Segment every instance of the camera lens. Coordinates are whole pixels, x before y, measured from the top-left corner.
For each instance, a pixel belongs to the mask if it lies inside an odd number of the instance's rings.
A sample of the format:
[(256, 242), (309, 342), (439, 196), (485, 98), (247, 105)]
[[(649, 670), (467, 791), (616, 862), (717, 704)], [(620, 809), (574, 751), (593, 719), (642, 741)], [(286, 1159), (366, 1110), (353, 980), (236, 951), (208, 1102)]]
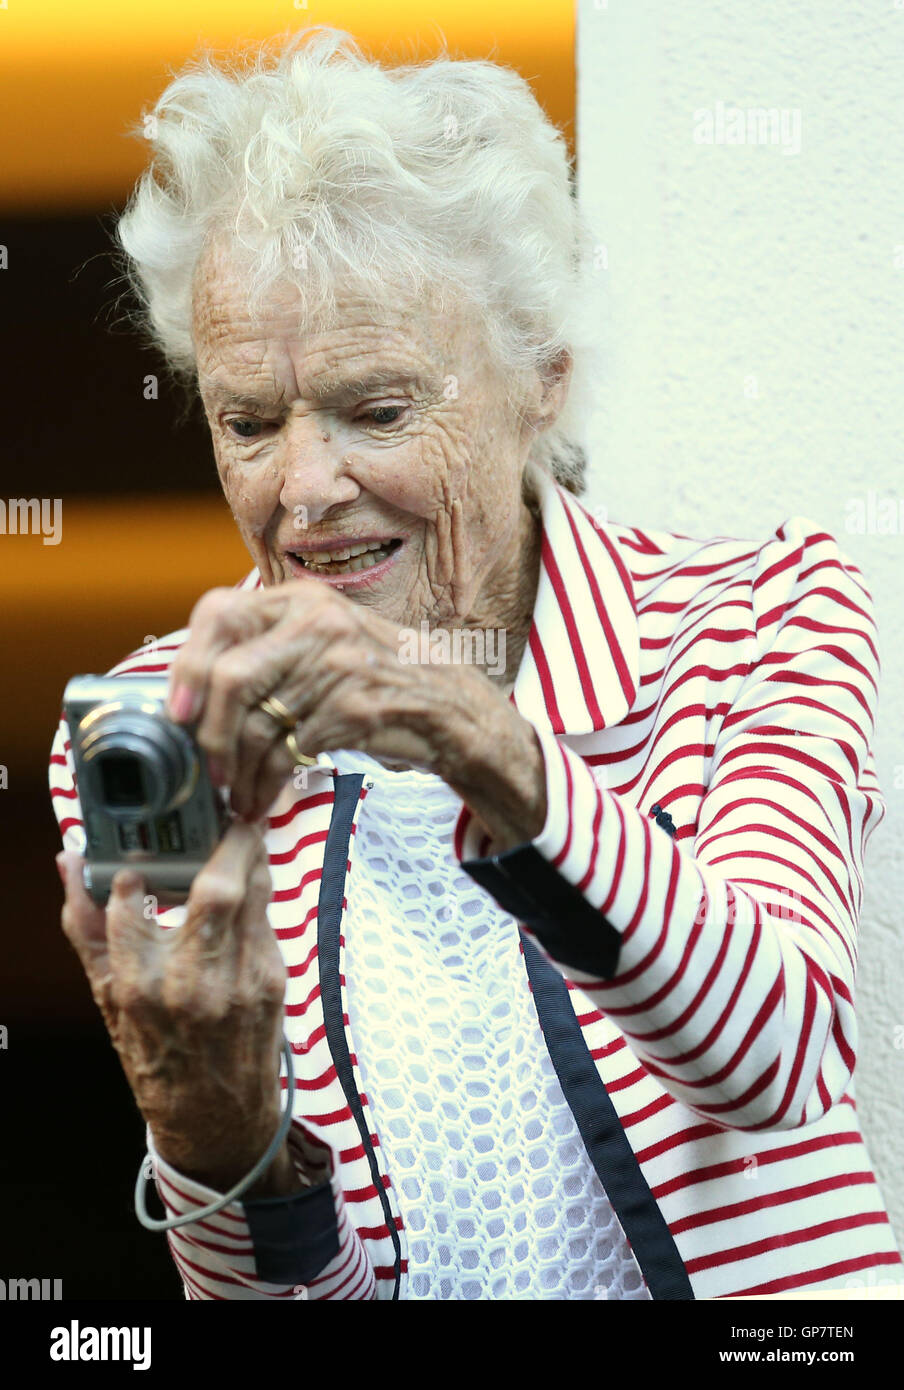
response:
[(109, 806), (139, 808), (146, 802), (140, 762), (137, 758), (113, 754), (109, 754), (98, 759), (99, 771), (103, 788), (104, 800)]
[(95, 708), (80, 728), (82, 756), (85, 768), (94, 779), (96, 801), (109, 815), (144, 819), (159, 816), (181, 805), (190, 797), (199, 778), (199, 760), (194, 743), (184, 730), (168, 721), (160, 708), (123, 702)]

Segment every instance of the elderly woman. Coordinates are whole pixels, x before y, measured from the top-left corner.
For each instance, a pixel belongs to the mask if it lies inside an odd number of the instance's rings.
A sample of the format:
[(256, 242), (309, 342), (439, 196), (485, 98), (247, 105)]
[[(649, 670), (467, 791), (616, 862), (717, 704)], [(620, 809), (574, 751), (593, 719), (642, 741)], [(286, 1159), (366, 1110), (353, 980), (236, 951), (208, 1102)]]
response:
[[(181, 908), (147, 920), (142, 876), (122, 869), (105, 910), (82, 887), (80, 813), (64, 726), (54, 748), (52, 779), (65, 834), (63, 927), (80, 955), (145, 1122), (154, 1180), (171, 1219), (169, 1242), (189, 1299), (680, 1299), (825, 1288), (900, 1275), (900, 1259), (857, 1124), (852, 1083), (856, 1041), (853, 982), (864, 843), (883, 812), (870, 750), (877, 672), (870, 601), (859, 574), (820, 528), (794, 519), (763, 541), (703, 540), (601, 522), (581, 507), (580, 421), (587, 400), (586, 247), (564, 145), (519, 77), (490, 63), (440, 61), (389, 70), (367, 61), (346, 35), (310, 32), (237, 72), (202, 63), (172, 81), (149, 124), (157, 152), (118, 227), (156, 341), (202, 397), (223, 489), (256, 567), (241, 585), (202, 596), (186, 629), (126, 659), (114, 672), (169, 671), (168, 715), (192, 727), (236, 815)], [(290, 1132), (264, 1172), (253, 1170), (280, 1130), (282, 1034), (294, 1066)], [(239, 1194), (210, 1216), (192, 1217), (237, 1186)]]

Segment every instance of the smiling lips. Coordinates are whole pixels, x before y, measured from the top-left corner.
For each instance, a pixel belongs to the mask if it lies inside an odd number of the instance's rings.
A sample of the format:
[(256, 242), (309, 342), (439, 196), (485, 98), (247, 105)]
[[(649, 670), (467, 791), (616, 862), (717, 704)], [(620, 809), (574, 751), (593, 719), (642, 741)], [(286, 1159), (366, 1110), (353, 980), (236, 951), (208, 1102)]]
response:
[(292, 554), (310, 572), (326, 576), (354, 573), (371, 568), (383, 562), (402, 543), (398, 538), (384, 541), (357, 542), (341, 548), (313, 550), (299, 550)]

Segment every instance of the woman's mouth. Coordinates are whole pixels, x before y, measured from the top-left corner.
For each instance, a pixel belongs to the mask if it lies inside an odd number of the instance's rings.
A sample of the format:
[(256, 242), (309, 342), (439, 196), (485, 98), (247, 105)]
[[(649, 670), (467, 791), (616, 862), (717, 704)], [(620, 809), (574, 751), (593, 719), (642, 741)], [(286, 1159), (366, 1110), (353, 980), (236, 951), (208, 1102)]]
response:
[(295, 574), (303, 573), (333, 581), (347, 581), (368, 571), (374, 571), (386, 564), (403, 543), (402, 538), (394, 538), (387, 541), (380, 540), (356, 542), (326, 550), (289, 552), (287, 557)]

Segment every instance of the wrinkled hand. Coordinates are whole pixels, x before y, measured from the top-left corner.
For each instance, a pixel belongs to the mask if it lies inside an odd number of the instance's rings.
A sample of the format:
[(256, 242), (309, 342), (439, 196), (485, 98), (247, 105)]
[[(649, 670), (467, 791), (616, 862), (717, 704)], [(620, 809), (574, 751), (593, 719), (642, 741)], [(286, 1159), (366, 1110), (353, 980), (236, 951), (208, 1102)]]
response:
[(151, 1129), (159, 1155), (180, 1171), (222, 1192), (242, 1178), (266, 1150), (278, 1127), (280, 1107), (279, 1064), (286, 971), (265, 911), (272, 887), (260, 827), (234, 822), (191, 887), (184, 926), (166, 931), (144, 915), (144, 883), (139, 873), (127, 868), (116, 874), (106, 909), (96, 906), (84, 889), (81, 857), (71, 851), (57, 858), (66, 891), (62, 928), (77, 952), (139, 1108)]
[(406, 664), (400, 658), (400, 628), (312, 576), (254, 592), (218, 588), (203, 596), (192, 613), (189, 636), (175, 657), (170, 675), (169, 714), (177, 722), (196, 723), (195, 735), (207, 754), (213, 782), (231, 788), (233, 811), (252, 820), (265, 814), (295, 766), (279, 722), (257, 706), (267, 697), (276, 697), (296, 718), (296, 745), (308, 756), (342, 748), (355, 748), (382, 760), (437, 773), (464, 799), (500, 848), (514, 847), (539, 835), (546, 818), (545, 764), (535, 731), (481, 669), (467, 665)]
[(231, 787), (233, 811), (250, 819), (263, 815), (292, 771), (293, 760), (285, 744), (285, 729), (258, 706), (265, 697), (274, 696), (297, 718), (297, 745), (308, 757), (326, 749), (356, 748), (379, 757), (439, 771), (445, 757), (452, 764), (455, 707), (484, 699), (507, 705), (483, 674), (470, 669), (406, 665), (400, 661), (399, 627), (314, 579), (303, 578), (255, 592), (216, 588), (203, 596), (192, 613), (189, 636), (174, 659), (170, 679), (169, 713), (177, 722), (197, 721), (196, 737), (207, 754), (213, 782)]

